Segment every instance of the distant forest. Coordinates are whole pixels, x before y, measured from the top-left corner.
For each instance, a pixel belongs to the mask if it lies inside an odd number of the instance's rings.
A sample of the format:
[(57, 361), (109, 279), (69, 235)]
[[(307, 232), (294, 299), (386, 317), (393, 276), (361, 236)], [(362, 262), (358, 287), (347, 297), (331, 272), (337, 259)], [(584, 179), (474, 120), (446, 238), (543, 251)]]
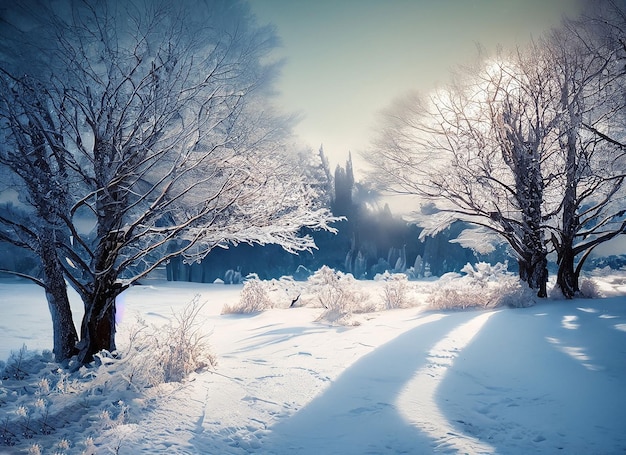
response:
[[(281, 246), (273, 244), (262, 246), (245, 244), (213, 249), (202, 262), (189, 264), (181, 257), (170, 260), (166, 267), (167, 279), (171, 281), (185, 281), (211, 283), (219, 279), (227, 283), (239, 283), (248, 275), (254, 273), (262, 279), (278, 278), (282, 276), (292, 276), (296, 279), (304, 279), (324, 265), (352, 275), (358, 279), (373, 279), (375, 275), (386, 271), (406, 273), (412, 278), (439, 276), (447, 272), (458, 271), (466, 264), (480, 261), (495, 262), (507, 260), (507, 252), (504, 246), (489, 256), (480, 255), (449, 240), (456, 238), (468, 225), (459, 221), (435, 236), (420, 240), (421, 228), (393, 214), (387, 204), (378, 205), (379, 195), (365, 183), (355, 182), (351, 157), (344, 166), (338, 165), (333, 173), (321, 148), (317, 155), (309, 151), (300, 154), (317, 198), (313, 206), (330, 208), (333, 215), (346, 218), (332, 226), (338, 230), (336, 234), (325, 231), (303, 231), (313, 237), (318, 249), (311, 252), (287, 253)], [(29, 251), (0, 241), (0, 269), (38, 276), (40, 265), (35, 255)]]
[[(311, 178), (319, 195), (318, 205), (329, 207), (335, 216), (342, 216), (346, 219), (334, 224), (338, 234), (321, 231), (309, 231), (319, 249), (292, 255), (275, 244), (262, 246), (245, 244), (213, 249), (205, 259), (198, 263), (188, 264), (180, 257), (172, 260), (165, 266), (167, 280), (209, 283), (221, 280), (228, 284), (239, 283), (247, 276), (253, 273), (266, 280), (283, 276), (292, 276), (297, 280), (303, 280), (324, 265), (351, 275), (358, 279), (372, 279), (378, 274), (386, 272), (407, 274), (411, 279), (442, 275), (448, 272), (458, 272), (465, 264), (483, 261), (491, 263), (509, 261), (509, 269), (515, 273), (517, 265), (504, 244), (488, 256), (450, 242), (470, 225), (459, 221), (434, 236), (420, 240), (422, 228), (392, 213), (388, 205), (379, 206), (379, 195), (365, 183), (355, 182), (351, 157), (344, 166), (338, 165), (332, 174), (324, 153), (320, 148), (319, 155), (305, 165), (311, 170)], [(32, 253), (4, 242), (0, 242), (0, 268), (37, 276), (38, 260)], [(617, 269), (626, 266), (626, 255), (592, 258), (584, 268), (607, 267)]]
[(328, 206), (334, 215), (346, 218), (332, 225), (339, 231), (335, 234), (323, 231), (306, 232), (314, 238), (318, 249), (310, 253), (290, 254), (277, 245), (262, 246), (243, 244), (226, 249), (216, 248), (200, 263), (186, 264), (181, 257), (170, 261), (167, 266), (167, 280), (177, 281), (210, 282), (220, 279), (227, 283), (237, 283), (251, 273), (255, 273), (262, 279), (278, 278), (282, 276), (292, 276), (296, 279), (306, 279), (308, 275), (324, 265), (343, 272), (352, 274), (356, 279), (372, 279), (378, 274), (389, 272), (406, 273), (412, 278), (439, 276), (447, 272), (458, 271), (466, 264), (480, 261), (495, 262), (507, 260), (507, 252), (504, 246), (487, 256), (479, 254), (450, 241), (469, 225), (457, 222), (437, 235), (420, 240), (421, 228), (393, 214), (387, 204), (381, 207), (378, 203), (378, 194), (366, 184), (355, 182), (351, 156), (344, 166), (338, 165), (332, 174), (322, 148), (316, 163), (309, 163), (311, 178), (315, 183), (319, 199), (318, 204)]

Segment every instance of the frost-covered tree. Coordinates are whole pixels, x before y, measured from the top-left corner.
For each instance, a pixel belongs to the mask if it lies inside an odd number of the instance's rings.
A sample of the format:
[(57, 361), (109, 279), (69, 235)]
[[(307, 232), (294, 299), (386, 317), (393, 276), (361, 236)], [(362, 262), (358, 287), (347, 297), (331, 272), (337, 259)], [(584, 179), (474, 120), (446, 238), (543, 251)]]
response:
[(302, 148), (294, 147), (297, 152), (294, 156), (297, 159), (299, 168), (303, 171), (307, 181), (315, 188), (317, 195), (316, 201), (316, 206), (330, 208), (333, 194), (333, 177), (330, 171), (328, 160), (323, 150), (322, 145), (317, 152), (307, 147)]
[(68, 174), (63, 154), (59, 154), (45, 138), (45, 134), (54, 134), (54, 124), (46, 108), (44, 90), (32, 80), (22, 83), (16, 80), (7, 79), (6, 74), (0, 80), (0, 135), (3, 144), (0, 150), (0, 164), (6, 189), (15, 190), (23, 202), (13, 201), (6, 204), (0, 212), (0, 239), (35, 253), (41, 262), (41, 277), (28, 277), (44, 288), (52, 317), (53, 329), (53, 351), (58, 362), (74, 355), (78, 338), (72, 317), (63, 268), (57, 247), (67, 232), (64, 228), (63, 215), (69, 211), (70, 200), (67, 191), (67, 186), (61, 177)]
[[(477, 68), (469, 68), (449, 87), (435, 91), (427, 98), (416, 96), (406, 99), (387, 113), (385, 125), (372, 151), (366, 156), (375, 168), (373, 176), (384, 188), (402, 194), (416, 195), (436, 203), (439, 212), (428, 217), (430, 225), (423, 234), (435, 234), (456, 220), (466, 221), (495, 232), (507, 241), (517, 256), (521, 277), (541, 296), (546, 296), (547, 262), (543, 236), (544, 187), (547, 181), (543, 167), (555, 144), (555, 124), (557, 116), (551, 105), (553, 88), (542, 72), (523, 51), (481, 61)], [(534, 56), (541, 50), (532, 48)]]
[(436, 201), (441, 211), (439, 216), (431, 216), (432, 232), (446, 225), (453, 219), (461, 219), (492, 230), (505, 239), (518, 256), (521, 277), (545, 296), (547, 245), (551, 244), (556, 252), (558, 265), (557, 284), (566, 297), (572, 298), (578, 290), (578, 280), (583, 264), (597, 246), (626, 231), (626, 212), (624, 208), (626, 165), (625, 94), (624, 90), (626, 49), (626, 16), (622, 4), (608, 1), (597, 3), (578, 20), (564, 22), (561, 28), (517, 53), (486, 59), (476, 71), (465, 71), (460, 86), (434, 92), (427, 100), (417, 100), (390, 112), (387, 125), (371, 156), (379, 181), (389, 181), (388, 189), (422, 196)]
[(550, 55), (549, 72), (561, 95), (555, 97), (555, 108), (563, 113), (559, 126), (561, 154), (556, 158), (562, 171), (556, 183), (561, 199), (559, 219), (552, 228), (551, 238), (558, 257), (557, 285), (565, 297), (572, 298), (579, 290), (578, 281), (582, 267), (594, 248), (626, 231), (626, 210), (624, 205), (626, 170), (626, 106), (624, 86), (626, 79), (624, 64), (626, 57), (626, 17), (623, 9), (611, 2), (594, 5), (600, 8), (579, 20), (566, 22), (562, 29), (554, 32), (544, 44)]
[[(301, 227), (328, 229), (329, 211), (311, 207), (314, 190), (304, 181), (285, 148), (285, 121), (271, 111), (264, 97), (275, 68), (268, 62), (268, 53), (276, 43), (272, 29), (256, 26), (246, 3), (214, 1), (152, 2), (68, 1), (21, 16), (31, 18), (37, 25), (14, 24), (27, 36), (36, 33), (23, 55), (40, 71), (27, 77), (15, 72), (29, 67), (17, 56), (5, 59), (4, 84), (11, 93), (19, 93), (18, 86), (36, 92), (41, 99), (33, 105), (51, 120), (45, 124), (4, 116), (7, 132), (17, 144), (20, 133), (41, 139), (52, 156), (66, 167), (61, 171), (50, 169), (51, 182), (69, 201), (58, 205), (45, 187), (36, 187), (37, 196), (27, 200), (40, 225), (49, 224), (38, 211), (50, 211), (64, 234), (53, 242), (66, 278), (80, 295), (86, 307), (80, 333), (79, 360), (86, 363), (99, 349), (115, 350), (115, 299), (121, 292), (171, 258), (183, 255), (190, 261), (201, 260), (211, 249), (239, 243), (276, 243), (293, 252), (314, 248), (312, 238), (299, 236)], [(25, 182), (32, 176), (20, 173), (18, 148), (5, 148), (10, 168)], [(5, 20), (16, 17), (5, 12)]]

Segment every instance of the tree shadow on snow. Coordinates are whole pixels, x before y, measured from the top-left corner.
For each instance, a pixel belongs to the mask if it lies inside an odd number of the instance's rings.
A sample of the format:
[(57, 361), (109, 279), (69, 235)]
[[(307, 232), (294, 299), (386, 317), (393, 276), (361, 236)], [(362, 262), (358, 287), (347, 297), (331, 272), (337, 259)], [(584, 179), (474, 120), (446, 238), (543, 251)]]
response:
[(603, 299), (591, 301), (546, 302), (530, 308), (497, 312), (456, 359), (437, 389), (436, 400), (446, 420), (453, 423), (456, 432), (482, 440), (492, 447), (494, 453), (520, 454), (533, 453), (626, 453), (626, 435), (624, 424), (626, 420), (626, 390), (623, 386), (626, 375), (626, 321), (622, 300)]
[(346, 370), (320, 395), (292, 416), (278, 422), (261, 442), (262, 453), (271, 454), (297, 453), (302, 454), (341, 454), (432, 453), (433, 440), (405, 419), (399, 412), (398, 399), (405, 385), (427, 362), (428, 353), (434, 344), (456, 327), (476, 316), (475, 312), (424, 315), (420, 325), (402, 334), (360, 359)]

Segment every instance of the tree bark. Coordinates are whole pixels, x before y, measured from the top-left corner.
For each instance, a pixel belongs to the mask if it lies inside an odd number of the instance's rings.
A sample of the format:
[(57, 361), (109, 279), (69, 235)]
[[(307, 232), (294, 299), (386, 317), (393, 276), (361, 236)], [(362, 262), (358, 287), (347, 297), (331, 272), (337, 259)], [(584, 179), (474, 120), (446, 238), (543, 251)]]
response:
[[(524, 256), (523, 264), (520, 264), (520, 278), (528, 284), (530, 288), (537, 291), (537, 296), (541, 298), (547, 297), (547, 292), (548, 270), (547, 252), (543, 244), (543, 237), (538, 217), (535, 216), (531, 217), (525, 217), (525, 225), (528, 231), (524, 236), (524, 243), (523, 247), (527, 250)], [(524, 274), (522, 277), (522, 270)]]
[(519, 275), (521, 280), (527, 283), (530, 288), (537, 291), (537, 296), (541, 298), (547, 297), (547, 281), (548, 277), (547, 260), (546, 252), (542, 253), (535, 252), (534, 254), (529, 254), (527, 258), (518, 260), (519, 270)]
[(565, 239), (561, 243), (558, 254), (558, 263), (557, 280), (556, 284), (561, 291), (564, 297), (571, 300), (579, 291), (579, 276), (575, 269), (575, 257), (573, 245), (571, 240)]
[(74, 324), (65, 281), (63, 271), (57, 255), (55, 244), (55, 234), (52, 228), (44, 228), (40, 239), (39, 254), (43, 264), (45, 290), (53, 327), (53, 350), (56, 362), (62, 362), (70, 358), (77, 353), (78, 335)]
[(119, 254), (118, 245), (118, 232), (113, 229), (109, 223), (115, 223), (118, 219), (114, 215), (103, 210), (108, 216), (99, 218), (99, 238), (102, 239), (96, 249), (96, 259), (94, 265), (94, 278), (91, 292), (86, 292), (82, 297), (85, 304), (85, 313), (81, 325), (81, 339), (78, 359), (81, 364), (92, 362), (94, 354), (104, 350), (111, 352), (115, 351), (116, 297), (126, 288), (116, 282), (119, 272), (114, 265)]
[(574, 265), (575, 258), (574, 245), (575, 234), (580, 228), (580, 221), (578, 217), (577, 191), (578, 177), (578, 162), (576, 138), (578, 130), (576, 121), (578, 117), (572, 111), (572, 107), (568, 106), (571, 125), (567, 131), (565, 147), (566, 165), (565, 173), (566, 177), (564, 193), (560, 244), (558, 250), (558, 260), (557, 285), (566, 298), (571, 299), (579, 289), (578, 282), (578, 276), (575, 272)]
[(502, 113), (502, 118), (505, 125), (502, 141), (502, 156), (504, 161), (512, 171), (515, 181), (515, 197), (521, 217), (521, 235), (522, 239), (518, 252), (521, 256), (518, 261), (519, 267), (520, 279), (528, 284), (530, 288), (537, 291), (537, 296), (541, 298), (547, 297), (547, 281), (548, 277), (547, 262), (547, 252), (543, 242), (542, 213), (542, 207), (544, 200), (544, 184), (541, 166), (543, 149), (539, 140), (527, 140), (529, 135), (524, 129), (525, 121), (521, 113), (513, 109), (510, 104), (506, 104)]
[(104, 295), (96, 294), (86, 306), (85, 313), (81, 326), (81, 340), (79, 344), (80, 350), (78, 356), (79, 364), (85, 364), (91, 362), (95, 354), (103, 350), (111, 352), (116, 349), (115, 340), (115, 315), (116, 311), (115, 300), (115, 295), (112, 296), (108, 293)]

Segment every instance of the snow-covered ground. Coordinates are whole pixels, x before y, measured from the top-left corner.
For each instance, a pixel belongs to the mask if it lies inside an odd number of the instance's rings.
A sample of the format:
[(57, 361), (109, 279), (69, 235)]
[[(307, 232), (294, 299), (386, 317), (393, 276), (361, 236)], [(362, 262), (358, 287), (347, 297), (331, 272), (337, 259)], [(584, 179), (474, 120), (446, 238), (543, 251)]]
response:
[[(152, 282), (129, 289), (120, 300), (119, 342), (121, 346), (138, 317), (159, 325), (200, 294), (203, 324), (218, 362), (217, 368), (194, 373), (187, 381), (136, 391), (105, 369), (83, 369), (69, 375), (29, 351), (49, 348), (52, 336), (44, 292), (30, 283), (9, 279), (0, 279), (0, 357), (5, 359), (25, 342), (29, 350), (21, 361), (25, 379), (6, 378), (0, 388), (0, 453), (239, 454), (426, 454), (430, 453), (567, 454), (626, 454), (626, 281), (625, 274), (599, 277), (604, 299), (547, 300), (529, 308), (455, 312), (427, 311), (421, 306), (356, 315), (359, 326), (335, 326), (316, 321), (322, 309), (308, 307), (273, 309), (261, 313), (220, 315), (223, 305), (237, 303), (242, 286)], [(380, 283), (366, 282), (362, 288), (375, 298), (380, 295)], [(73, 297), (78, 317), (81, 304)]]

